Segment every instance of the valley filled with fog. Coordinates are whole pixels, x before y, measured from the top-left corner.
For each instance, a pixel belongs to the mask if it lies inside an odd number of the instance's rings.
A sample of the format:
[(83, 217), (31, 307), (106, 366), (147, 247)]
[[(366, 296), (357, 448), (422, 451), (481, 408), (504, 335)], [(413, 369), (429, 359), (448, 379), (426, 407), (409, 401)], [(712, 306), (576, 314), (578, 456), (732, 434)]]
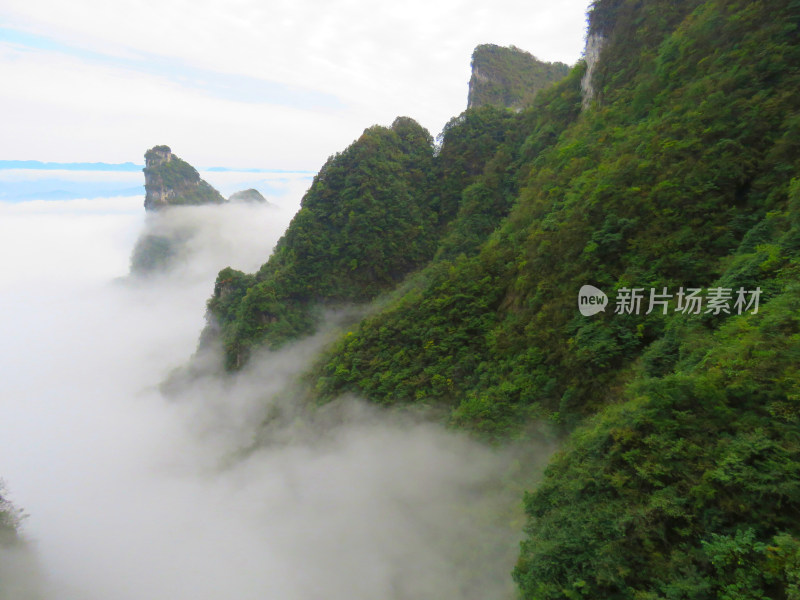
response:
[[(217, 271), (228, 265), (251, 273), (263, 263), (298, 207), (309, 178), (274, 175), (270, 206), (248, 204), (183, 208), (196, 231), (182, 260), (164, 275), (142, 278), (127, 278), (131, 250), (145, 223), (141, 195), (0, 202), (0, 355), (4, 381), (0, 397), (0, 473), (12, 502), (26, 512), (22, 530), (28, 551), (2, 559), (5, 600), (29, 597), (60, 600), (275, 599), (479, 598), (512, 596), (510, 573), (516, 555), (521, 516), (519, 490), (506, 490), (501, 479), (515, 458), (487, 448), (412, 415), (385, 414), (353, 398), (310, 412), (292, 404), (291, 386), (329, 337), (325, 332), (275, 353), (262, 354), (233, 380), (205, 379), (167, 399), (158, 386), (194, 353)], [(237, 174), (220, 173), (211, 182), (235, 190)], [(261, 425), (277, 411), (283, 416), (269, 432)], [(238, 174), (245, 186), (252, 175)]]

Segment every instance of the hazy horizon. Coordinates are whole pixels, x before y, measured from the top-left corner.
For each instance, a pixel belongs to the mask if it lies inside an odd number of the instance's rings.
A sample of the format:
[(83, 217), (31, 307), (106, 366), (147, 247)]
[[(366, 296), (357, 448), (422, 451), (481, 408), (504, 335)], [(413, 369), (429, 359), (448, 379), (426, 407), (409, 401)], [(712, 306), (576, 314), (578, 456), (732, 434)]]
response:
[[(16, 161), (0, 161), (0, 202), (40, 201), (141, 196), (143, 204), (144, 192), (144, 178), (141, 165), (136, 168), (113, 169), (114, 164), (100, 163), (97, 168), (85, 169), (85, 163), (59, 163), (58, 167), (45, 165), (39, 167), (33, 166), (23, 168), (2, 165)], [(206, 167), (198, 166), (199, 174), (226, 197), (237, 191), (252, 188), (258, 189), (264, 196), (279, 202), (288, 195), (293, 195), (295, 205), (313, 179), (314, 172), (304, 170), (294, 171), (264, 168), (260, 169), (240, 169), (229, 167)]]

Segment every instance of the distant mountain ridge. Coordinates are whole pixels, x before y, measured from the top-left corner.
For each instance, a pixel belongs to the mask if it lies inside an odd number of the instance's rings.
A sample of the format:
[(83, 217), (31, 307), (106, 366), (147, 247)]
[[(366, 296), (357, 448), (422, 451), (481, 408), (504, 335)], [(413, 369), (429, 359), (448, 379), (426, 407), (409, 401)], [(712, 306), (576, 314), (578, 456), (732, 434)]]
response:
[(46, 162), (35, 160), (0, 160), (0, 170), (19, 169), (54, 170), (87, 171), (113, 171), (134, 172), (142, 169), (144, 165), (138, 165), (131, 162), (119, 163), (91, 162), (71, 162), (67, 163), (57, 162)]
[[(137, 172), (142, 170), (146, 165), (131, 162), (119, 163), (93, 162), (50, 162), (35, 160), (0, 160), (0, 170), (22, 169), (27, 170), (51, 170), (125, 172)], [(314, 175), (315, 171), (299, 169), (246, 168), (213, 166), (205, 168), (199, 167), (198, 171), (209, 172), (265, 173), (285, 173), (290, 174), (301, 173)]]

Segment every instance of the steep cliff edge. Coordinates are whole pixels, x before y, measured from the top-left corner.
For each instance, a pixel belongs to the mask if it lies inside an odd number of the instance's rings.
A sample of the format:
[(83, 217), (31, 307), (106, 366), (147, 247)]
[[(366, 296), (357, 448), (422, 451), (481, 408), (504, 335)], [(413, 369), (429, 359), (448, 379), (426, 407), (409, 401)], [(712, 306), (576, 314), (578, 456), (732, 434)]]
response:
[(146, 194), (144, 204), (147, 215), (144, 230), (137, 241), (131, 257), (130, 272), (134, 275), (147, 275), (163, 271), (172, 265), (196, 233), (196, 224), (173, 213), (172, 209), (206, 205), (219, 205), (226, 202), (225, 198), (214, 188), (201, 178), (197, 170), (185, 161), (173, 154), (168, 146), (158, 145), (146, 151), (144, 172)]
[(145, 153), (145, 166), (143, 170), (145, 177), (145, 210), (150, 211), (156, 211), (168, 206), (213, 204), (222, 204), (226, 199), (215, 189), (200, 177), (196, 169), (189, 164), (172, 153), (170, 148), (164, 145), (160, 145), (152, 148)]
[(559, 62), (552, 63), (540, 61), (529, 53), (513, 46), (503, 47), (491, 44), (484, 44), (476, 47), (472, 56), (472, 73), (469, 83), (468, 108), (474, 108), (488, 104), (507, 108), (520, 109), (530, 104), (537, 93), (542, 89), (565, 77), (569, 71), (569, 66)]

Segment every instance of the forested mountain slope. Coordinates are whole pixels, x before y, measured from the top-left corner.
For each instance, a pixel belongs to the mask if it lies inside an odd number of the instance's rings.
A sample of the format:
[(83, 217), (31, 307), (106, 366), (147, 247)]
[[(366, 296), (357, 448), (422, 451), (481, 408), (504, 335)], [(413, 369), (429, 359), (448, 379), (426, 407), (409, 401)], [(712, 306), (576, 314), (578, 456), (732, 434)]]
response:
[[(546, 420), (570, 436), (538, 489), (525, 498), (530, 524), (514, 576), (525, 598), (800, 598), (800, 161), (800, 1), (765, 2), (737, 0), (597, 0), (590, 14), (590, 33), (602, 43), (587, 110), (581, 110), (584, 64), (577, 65), (566, 79), (538, 94), (532, 106), (518, 115), (484, 107), (451, 121), (437, 155), (424, 134), (405, 121), (414, 141), (394, 130), (374, 129), (323, 168), (276, 252), (257, 276), (223, 271), (209, 306), (212, 326), (220, 329), (231, 368), (241, 365), (243, 347), (278, 342), (313, 329), (305, 308), (334, 300), (367, 300), (402, 283), (388, 302), (339, 339), (309, 377), (319, 400), (351, 391), (380, 404), (423, 403), (449, 407), (451, 424), (501, 442), (522, 435), (531, 420)], [(578, 291), (589, 283), (609, 294), (607, 309), (588, 317), (578, 311)], [(640, 293), (641, 305), (623, 302)], [(693, 289), (701, 304), (687, 304)]]
[(275, 348), (289, 340), (314, 331), (320, 319), (319, 307), (367, 301), (390, 289), (411, 272), (430, 261), (437, 249), (438, 241), (459, 208), (461, 191), (482, 172), (485, 162), (492, 157), (506, 135), (511, 116), (504, 110), (487, 106), (466, 118), (453, 120), (445, 133), (446, 142), (436, 158), (431, 134), (407, 116), (396, 119), (391, 128), (373, 126), (343, 152), (331, 157), (318, 173), (284, 236), (280, 239), (270, 260), (253, 276), (228, 268), (219, 274), (209, 306), (209, 322), (200, 344), (206, 346), (222, 340), (227, 368), (236, 369), (245, 363), (252, 347), (262, 345)]

